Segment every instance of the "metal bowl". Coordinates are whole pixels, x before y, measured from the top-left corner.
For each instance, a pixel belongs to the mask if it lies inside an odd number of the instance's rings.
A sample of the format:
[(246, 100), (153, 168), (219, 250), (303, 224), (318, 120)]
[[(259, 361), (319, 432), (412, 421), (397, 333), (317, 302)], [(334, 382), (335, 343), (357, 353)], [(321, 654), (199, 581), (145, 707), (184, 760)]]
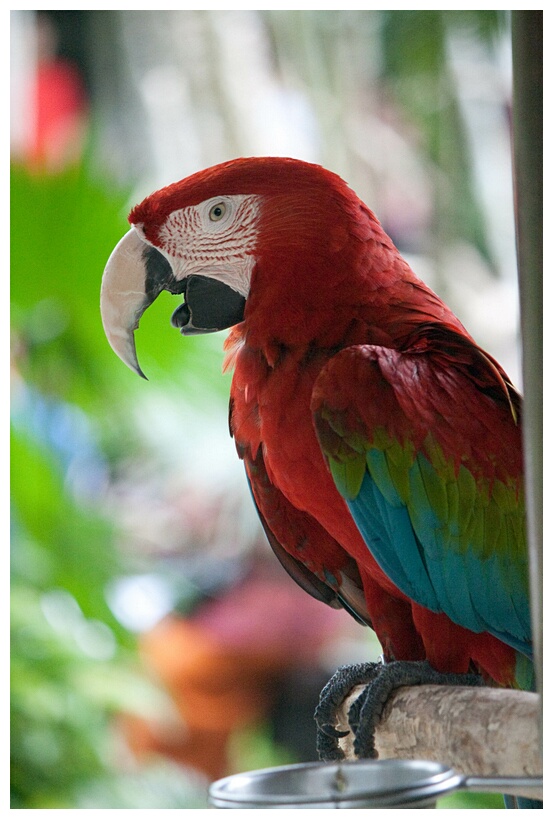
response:
[(210, 805), (216, 808), (248, 809), (271, 808), (435, 808), (437, 798), (463, 785), (464, 779), (447, 766), (436, 762), (391, 759), (372, 761), (367, 760), (333, 763), (304, 763), (242, 773), (222, 779), (212, 784), (209, 791)]

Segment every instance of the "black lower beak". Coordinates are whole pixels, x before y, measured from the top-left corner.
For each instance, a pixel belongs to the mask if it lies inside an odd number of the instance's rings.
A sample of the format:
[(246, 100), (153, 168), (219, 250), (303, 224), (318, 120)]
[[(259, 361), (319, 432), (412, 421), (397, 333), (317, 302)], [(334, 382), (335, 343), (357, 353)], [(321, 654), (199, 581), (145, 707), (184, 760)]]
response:
[(180, 330), (183, 335), (200, 334), (214, 332), (228, 328), (242, 321), (244, 315), (245, 299), (242, 295), (225, 284), (210, 277), (198, 275), (192, 275), (185, 279), (184, 303), (175, 310), (171, 319), (172, 325)]

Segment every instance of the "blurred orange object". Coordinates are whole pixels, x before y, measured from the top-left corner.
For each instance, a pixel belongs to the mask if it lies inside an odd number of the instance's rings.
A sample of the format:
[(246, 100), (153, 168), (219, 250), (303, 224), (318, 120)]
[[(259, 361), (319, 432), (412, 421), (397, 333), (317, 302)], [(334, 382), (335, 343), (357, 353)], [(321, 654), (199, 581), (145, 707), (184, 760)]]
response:
[(268, 647), (267, 652), (238, 650), (231, 645), (227, 646), (211, 634), (200, 624), (171, 616), (166, 618), (142, 639), (142, 653), (148, 666), (155, 672), (171, 695), (189, 730), (197, 727), (203, 730), (223, 730), (229, 732), (260, 717), (267, 710), (275, 680), (283, 671), (283, 659)]
[(286, 675), (295, 669), (311, 669), (316, 667), (323, 644), (337, 637), (344, 625), (343, 616), (309, 597), (286, 577), (282, 580), (249, 579), (222, 597), (205, 603), (188, 619), (173, 615), (167, 616), (141, 638), (141, 652), (145, 665), (169, 693), (183, 724), (156, 725), (128, 716), (122, 718), (126, 739), (131, 750), (138, 756), (151, 752), (161, 753), (204, 772), (211, 780), (229, 773), (228, 745), (233, 732), (266, 719)]

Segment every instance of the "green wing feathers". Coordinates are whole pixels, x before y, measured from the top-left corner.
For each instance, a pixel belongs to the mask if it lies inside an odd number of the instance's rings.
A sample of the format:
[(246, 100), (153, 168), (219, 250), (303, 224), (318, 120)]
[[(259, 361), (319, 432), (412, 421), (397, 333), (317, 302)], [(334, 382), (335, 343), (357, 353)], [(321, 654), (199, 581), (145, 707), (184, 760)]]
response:
[(456, 623), (475, 632), (487, 631), (525, 654), (531, 654), (528, 580), (520, 436), (519, 407), (513, 412), (512, 386), (497, 384), (498, 370), (477, 352), (471, 360), (464, 345), (461, 365), (440, 353), (402, 352), (361, 344), (339, 352), (324, 368), (314, 388), (312, 406), (317, 434), (336, 485), (345, 500), (370, 551), (393, 582), (414, 601), (434, 611), (442, 611)]

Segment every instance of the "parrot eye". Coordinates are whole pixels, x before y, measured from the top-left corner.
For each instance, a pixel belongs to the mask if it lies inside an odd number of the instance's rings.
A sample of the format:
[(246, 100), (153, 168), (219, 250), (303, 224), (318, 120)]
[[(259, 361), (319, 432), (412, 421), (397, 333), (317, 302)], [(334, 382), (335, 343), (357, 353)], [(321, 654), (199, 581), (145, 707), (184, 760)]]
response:
[(209, 219), (215, 222), (221, 220), (224, 216), (226, 212), (226, 205), (222, 202), (218, 202), (217, 204), (213, 205), (209, 211)]

